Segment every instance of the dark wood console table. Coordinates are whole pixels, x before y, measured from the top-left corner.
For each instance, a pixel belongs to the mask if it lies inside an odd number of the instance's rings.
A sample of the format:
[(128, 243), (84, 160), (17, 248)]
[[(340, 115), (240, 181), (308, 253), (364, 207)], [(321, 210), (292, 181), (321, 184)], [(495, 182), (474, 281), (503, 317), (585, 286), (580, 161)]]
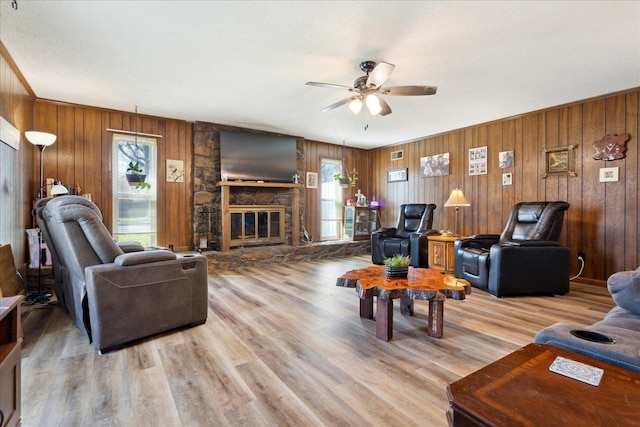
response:
[[(499, 360), (449, 385), (446, 389), (451, 408), (447, 415), (450, 426), (462, 427), (477, 426), (582, 426), (640, 426), (640, 374), (552, 346), (539, 344), (530, 344)], [(603, 369), (604, 373), (598, 386), (590, 385), (550, 371), (549, 367), (558, 355), (572, 360)]]

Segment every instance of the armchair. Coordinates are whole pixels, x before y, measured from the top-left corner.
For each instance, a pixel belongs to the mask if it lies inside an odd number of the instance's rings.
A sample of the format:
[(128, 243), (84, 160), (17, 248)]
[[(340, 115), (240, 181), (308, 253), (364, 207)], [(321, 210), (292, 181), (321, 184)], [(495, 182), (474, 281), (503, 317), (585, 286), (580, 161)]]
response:
[(428, 244), (427, 235), (438, 234), (437, 230), (432, 230), (433, 214), (436, 204), (402, 204), (400, 208), (397, 225), (393, 227), (382, 227), (371, 234), (372, 263), (377, 264), (383, 264), (385, 259), (397, 254), (408, 255), (411, 259), (410, 265), (414, 267), (428, 267)]
[(167, 250), (146, 250), (127, 253), (114, 241), (103, 223), (100, 211), (92, 202), (77, 196), (61, 196), (48, 201), (42, 211), (42, 217), (46, 225), (45, 239), (49, 239), (55, 248), (60, 265), (62, 289), (65, 307), (78, 327), (86, 334), (100, 352), (117, 348), (128, 342), (179, 327), (200, 324), (206, 321), (208, 306), (207, 267), (206, 257), (199, 255), (189, 255), (179, 256)]
[(484, 234), (456, 240), (454, 246), (455, 277), (467, 279), (473, 286), (483, 290), (488, 290), (493, 296), (563, 294), (569, 292), (569, 248), (558, 245), (558, 239), (562, 228), (564, 213), (570, 206), (567, 202), (557, 201), (555, 202), (520, 202), (513, 207), (505, 228), (501, 235)]

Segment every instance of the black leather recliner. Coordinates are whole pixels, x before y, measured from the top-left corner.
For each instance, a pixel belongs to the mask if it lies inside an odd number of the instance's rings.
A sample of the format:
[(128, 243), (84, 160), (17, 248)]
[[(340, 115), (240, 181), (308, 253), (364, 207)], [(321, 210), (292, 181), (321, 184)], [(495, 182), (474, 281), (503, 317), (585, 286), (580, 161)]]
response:
[(428, 243), (427, 236), (433, 234), (440, 234), (437, 230), (432, 230), (433, 212), (436, 208), (436, 204), (402, 204), (400, 208), (399, 218), (396, 227), (382, 227), (371, 234), (372, 263), (382, 265), (385, 259), (397, 254), (408, 255), (411, 259), (410, 265), (414, 267), (428, 267)]
[(570, 260), (568, 247), (559, 246), (558, 240), (562, 228), (564, 213), (570, 205), (564, 201), (549, 202), (520, 202), (513, 207), (505, 229), (500, 235), (479, 235), (456, 240), (454, 246), (455, 276), (469, 281), (473, 286), (483, 290), (488, 290), (493, 296), (566, 294), (569, 290)]

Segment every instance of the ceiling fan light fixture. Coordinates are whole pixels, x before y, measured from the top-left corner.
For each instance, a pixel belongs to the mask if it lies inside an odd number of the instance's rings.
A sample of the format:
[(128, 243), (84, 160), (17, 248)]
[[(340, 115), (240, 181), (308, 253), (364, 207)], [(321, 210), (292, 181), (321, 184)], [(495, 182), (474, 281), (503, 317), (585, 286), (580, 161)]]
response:
[(381, 112), (382, 108), (379, 101), (378, 97), (375, 95), (371, 94), (367, 96), (365, 100), (367, 107), (372, 115), (376, 115)]
[(349, 108), (354, 114), (358, 114), (359, 113), (361, 109), (363, 104), (361, 100), (358, 98), (354, 98), (349, 104)]

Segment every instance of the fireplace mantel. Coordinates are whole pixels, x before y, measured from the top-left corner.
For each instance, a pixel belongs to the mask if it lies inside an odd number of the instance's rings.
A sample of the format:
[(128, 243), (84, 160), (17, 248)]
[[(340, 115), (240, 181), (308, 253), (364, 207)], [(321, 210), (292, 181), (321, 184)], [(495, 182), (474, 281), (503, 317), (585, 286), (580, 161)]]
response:
[(221, 188), (221, 219), (222, 223), (221, 238), (221, 252), (229, 251), (231, 236), (231, 218), (229, 206), (231, 187), (248, 187), (277, 188), (290, 189), (292, 194), (292, 200), (291, 205), (292, 213), (291, 218), (292, 222), (291, 227), (291, 245), (295, 247), (299, 246), (299, 223), (300, 219), (299, 206), (299, 194), (300, 184), (290, 183), (277, 183), (246, 181), (220, 181), (215, 185)]

